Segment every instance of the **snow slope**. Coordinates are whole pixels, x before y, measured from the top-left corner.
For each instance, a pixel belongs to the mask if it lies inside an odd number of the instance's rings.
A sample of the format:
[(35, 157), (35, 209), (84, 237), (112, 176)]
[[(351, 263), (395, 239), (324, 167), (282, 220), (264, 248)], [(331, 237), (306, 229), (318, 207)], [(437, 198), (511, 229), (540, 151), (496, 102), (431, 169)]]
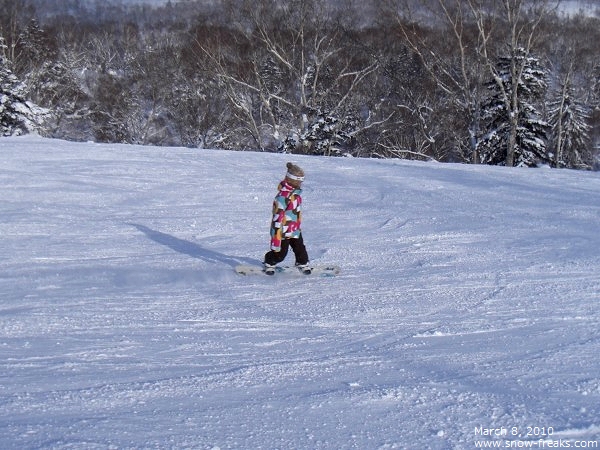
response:
[[(470, 449), (483, 445), (546, 448), (553, 444), (598, 448), (600, 441), (600, 174), (550, 169), (521, 169), (414, 162), (290, 156), (272, 154), (74, 143), (30, 137), (0, 138), (0, 449), (214, 449)], [(267, 248), (271, 202), (287, 160), (294, 160), (308, 172), (304, 188), (304, 235), (313, 263), (338, 263), (344, 272), (336, 278), (237, 276), (231, 268), (239, 262), (259, 262)]]

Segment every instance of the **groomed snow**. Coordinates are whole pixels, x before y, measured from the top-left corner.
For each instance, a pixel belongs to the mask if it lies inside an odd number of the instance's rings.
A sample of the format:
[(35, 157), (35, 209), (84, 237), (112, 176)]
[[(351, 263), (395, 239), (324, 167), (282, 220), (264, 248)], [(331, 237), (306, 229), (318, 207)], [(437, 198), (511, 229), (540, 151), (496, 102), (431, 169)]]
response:
[[(0, 138), (0, 449), (15, 449), (472, 449), (480, 445), (549, 448), (551, 443), (600, 447), (600, 174), (568, 170), (522, 169), (384, 160), (368, 160), (67, 142), (32, 137)], [(236, 263), (260, 262), (267, 247), (271, 203), (288, 159), (300, 164), (308, 174), (304, 189), (304, 235), (312, 262), (342, 266), (340, 277), (241, 277), (232, 271)]]

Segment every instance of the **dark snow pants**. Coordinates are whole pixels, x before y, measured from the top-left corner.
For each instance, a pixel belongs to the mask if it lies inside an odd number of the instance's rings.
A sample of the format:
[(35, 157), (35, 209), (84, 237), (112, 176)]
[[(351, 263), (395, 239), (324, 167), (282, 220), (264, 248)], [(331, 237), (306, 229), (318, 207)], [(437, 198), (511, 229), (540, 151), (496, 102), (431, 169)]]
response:
[(287, 239), (283, 239), (281, 243), (281, 251), (276, 251), (272, 250), (265, 254), (264, 263), (271, 265), (275, 265), (282, 262), (286, 257), (291, 246), (295, 256), (296, 264), (302, 265), (308, 263), (309, 259), (303, 240), (302, 234), (299, 238)]

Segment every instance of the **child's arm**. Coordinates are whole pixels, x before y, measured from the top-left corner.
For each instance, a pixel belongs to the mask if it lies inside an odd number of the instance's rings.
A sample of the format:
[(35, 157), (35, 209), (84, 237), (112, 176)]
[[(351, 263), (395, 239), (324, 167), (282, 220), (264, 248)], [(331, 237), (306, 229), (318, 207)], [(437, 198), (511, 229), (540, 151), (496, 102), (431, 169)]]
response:
[(287, 198), (283, 196), (277, 196), (273, 203), (273, 212), (271, 226), (271, 242), (270, 249), (276, 251), (280, 251), (281, 249), (282, 231), (286, 220), (285, 213), (287, 206)]

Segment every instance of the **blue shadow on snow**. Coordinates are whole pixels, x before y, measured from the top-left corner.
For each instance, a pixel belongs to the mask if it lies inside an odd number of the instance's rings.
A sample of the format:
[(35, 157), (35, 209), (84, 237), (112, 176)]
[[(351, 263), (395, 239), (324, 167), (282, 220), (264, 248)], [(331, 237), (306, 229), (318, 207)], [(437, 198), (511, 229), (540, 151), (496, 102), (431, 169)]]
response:
[(143, 233), (150, 239), (157, 243), (165, 246), (179, 253), (184, 254), (211, 263), (222, 263), (234, 267), (240, 264), (261, 264), (257, 259), (238, 257), (228, 255), (204, 248), (195, 243), (178, 238), (168, 234), (153, 230), (143, 225), (130, 223), (129, 225), (133, 226)]

